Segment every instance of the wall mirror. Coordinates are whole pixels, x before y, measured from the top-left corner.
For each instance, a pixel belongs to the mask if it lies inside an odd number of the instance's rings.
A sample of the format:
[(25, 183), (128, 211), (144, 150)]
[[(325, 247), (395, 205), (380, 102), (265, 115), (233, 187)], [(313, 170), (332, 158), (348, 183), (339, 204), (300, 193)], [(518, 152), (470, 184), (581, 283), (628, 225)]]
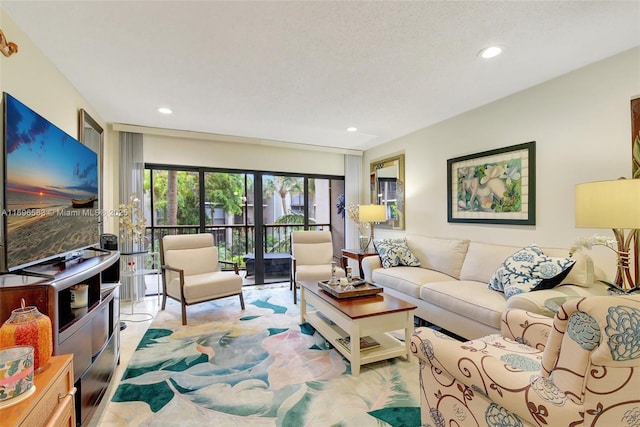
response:
[[(79, 116), (79, 125), (78, 140), (98, 154), (98, 180), (99, 178), (98, 187), (98, 204), (97, 208), (102, 212), (103, 208), (103, 188), (102, 184), (103, 178), (103, 143), (104, 133), (103, 129), (84, 109), (80, 109)], [(102, 216), (100, 216), (100, 235), (103, 231)]]
[(405, 228), (404, 165), (404, 154), (372, 162), (370, 166), (370, 175), (371, 203), (376, 204), (380, 204), (385, 205), (388, 218), (386, 222), (375, 223), (376, 227), (401, 230)]

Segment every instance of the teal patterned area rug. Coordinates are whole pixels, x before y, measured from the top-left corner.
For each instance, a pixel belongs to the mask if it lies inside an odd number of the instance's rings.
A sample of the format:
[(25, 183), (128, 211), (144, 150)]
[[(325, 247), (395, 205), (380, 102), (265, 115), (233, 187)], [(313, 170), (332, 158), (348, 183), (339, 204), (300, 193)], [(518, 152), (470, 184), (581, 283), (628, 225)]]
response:
[(399, 358), (363, 366), (359, 377), (352, 377), (348, 362), (308, 324), (300, 324), (299, 307), (292, 302), (292, 293), (287, 287), (244, 290), (246, 309), (241, 310), (238, 298), (233, 297), (188, 307), (188, 326), (181, 326), (179, 303), (168, 301), (166, 310), (159, 312), (137, 348), (101, 421), (101, 425), (152, 426), (354, 426), (376, 426), (415, 427), (420, 425), (418, 370), (417, 360), (411, 356), (409, 361)]

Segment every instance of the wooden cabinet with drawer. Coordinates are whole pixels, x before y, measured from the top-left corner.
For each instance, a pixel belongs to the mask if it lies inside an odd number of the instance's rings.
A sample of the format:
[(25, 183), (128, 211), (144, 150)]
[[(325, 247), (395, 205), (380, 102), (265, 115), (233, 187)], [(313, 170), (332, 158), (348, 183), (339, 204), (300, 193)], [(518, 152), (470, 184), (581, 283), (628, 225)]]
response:
[(75, 427), (75, 401), (74, 397), (75, 391), (73, 373), (73, 357), (70, 353), (66, 355), (53, 356), (48, 366), (34, 376), (35, 392), (24, 400), (0, 410), (0, 418), (2, 426), (20, 427), (61, 426)]

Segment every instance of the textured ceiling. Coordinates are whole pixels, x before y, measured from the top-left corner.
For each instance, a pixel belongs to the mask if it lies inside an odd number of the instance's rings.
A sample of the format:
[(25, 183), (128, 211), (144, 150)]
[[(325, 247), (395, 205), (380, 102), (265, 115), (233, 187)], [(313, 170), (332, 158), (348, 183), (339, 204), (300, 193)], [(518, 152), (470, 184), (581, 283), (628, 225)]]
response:
[[(640, 1), (419, 1), (407, 2), (385, 1), (294, 1), (199, 1), (0, 1), (0, 6), (73, 84), (105, 122), (241, 136), (360, 150), (378, 145), (628, 49), (640, 45)], [(504, 46), (504, 54), (493, 60), (482, 60), (476, 55), (483, 47), (495, 44)], [(176, 112), (169, 117), (157, 113), (158, 106), (168, 106)], [(346, 133), (347, 126), (357, 126), (358, 132)]]

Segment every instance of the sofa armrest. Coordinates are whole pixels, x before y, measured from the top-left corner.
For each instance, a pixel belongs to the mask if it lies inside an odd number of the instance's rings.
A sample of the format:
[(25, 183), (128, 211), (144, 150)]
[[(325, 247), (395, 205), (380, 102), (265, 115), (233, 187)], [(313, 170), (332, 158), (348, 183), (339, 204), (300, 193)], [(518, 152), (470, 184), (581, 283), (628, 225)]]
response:
[(561, 285), (554, 288), (517, 294), (507, 300), (506, 308), (514, 308), (551, 317), (555, 316), (555, 312), (545, 305), (548, 300), (557, 298), (570, 297), (574, 298), (603, 295), (607, 295), (607, 287), (601, 284), (595, 284), (589, 287), (584, 287), (576, 285)]
[(534, 348), (543, 351), (545, 347), (553, 325), (553, 319), (546, 316), (517, 309), (508, 309), (503, 312), (501, 320), (501, 335), (505, 337)]
[(379, 256), (368, 256), (362, 259), (361, 264), (364, 274), (364, 278), (368, 283), (373, 283), (372, 276), (372, 271), (382, 267), (381, 261)]

